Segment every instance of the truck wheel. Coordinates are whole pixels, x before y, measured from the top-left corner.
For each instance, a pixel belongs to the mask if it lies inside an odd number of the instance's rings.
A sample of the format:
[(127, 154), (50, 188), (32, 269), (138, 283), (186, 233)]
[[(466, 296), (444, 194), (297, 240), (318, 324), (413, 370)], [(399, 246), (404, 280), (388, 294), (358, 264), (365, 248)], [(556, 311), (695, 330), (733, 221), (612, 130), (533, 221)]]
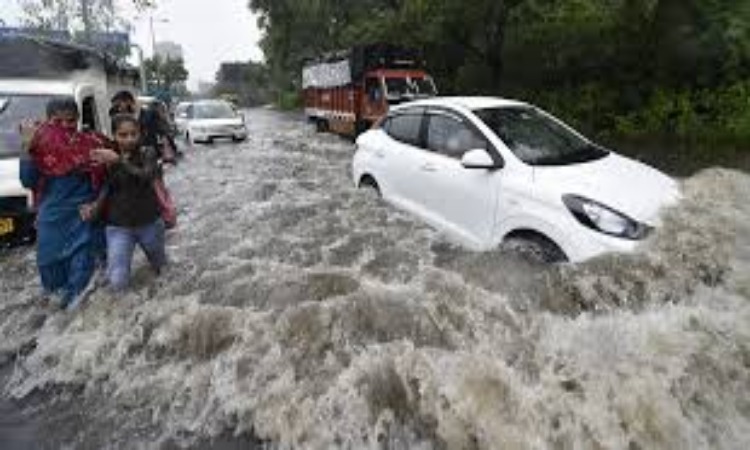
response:
[(327, 132), (329, 129), (328, 121), (323, 119), (318, 119), (316, 122), (316, 128), (317, 132)]
[(356, 137), (362, 134), (371, 128), (372, 125), (367, 121), (362, 120), (358, 120), (355, 125), (355, 137)]

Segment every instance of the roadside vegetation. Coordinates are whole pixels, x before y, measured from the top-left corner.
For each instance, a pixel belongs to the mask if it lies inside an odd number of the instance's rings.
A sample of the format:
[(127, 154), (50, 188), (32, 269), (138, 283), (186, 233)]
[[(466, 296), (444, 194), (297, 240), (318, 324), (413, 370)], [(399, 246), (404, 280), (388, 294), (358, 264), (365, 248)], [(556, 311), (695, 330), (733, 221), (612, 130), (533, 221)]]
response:
[(749, 151), (750, 133), (750, 2), (730, 0), (479, 0), (468, 3), (462, 0), (320, 0), (309, 2), (289, 0), (250, 0), (250, 8), (257, 13), (265, 36), (262, 42), (275, 90), (286, 106), (299, 90), (299, 76), (303, 62), (324, 52), (366, 42), (389, 41), (421, 49), (442, 94), (488, 94), (520, 98), (536, 103), (604, 142), (628, 146), (644, 142), (685, 150), (692, 160), (717, 158), (720, 164), (725, 157), (741, 164), (748, 163), (741, 150)]

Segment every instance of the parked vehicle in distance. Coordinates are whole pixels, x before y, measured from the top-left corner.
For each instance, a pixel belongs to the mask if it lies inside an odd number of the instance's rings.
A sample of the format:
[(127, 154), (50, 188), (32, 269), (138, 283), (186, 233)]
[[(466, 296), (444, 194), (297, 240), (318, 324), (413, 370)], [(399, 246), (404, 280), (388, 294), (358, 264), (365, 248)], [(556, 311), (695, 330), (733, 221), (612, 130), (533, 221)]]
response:
[(306, 65), (303, 70), (303, 81), (305, 112), (309, 120), (315, 123), (319, 131), (331, 131), (344, 135), (356, 135), (366, 130), (388, 111), (389, 106), (411, 100), (434, 96), (437, 92), (433, 79), (424, 69), (425, 64), (418, 51), (387, 44), (373, 44), (328, 54)]
[(194, 102), (180, 103), (175, 109), (175, 122), (179, 133), (190, 143), (204, 142), (211, 143), (216, 139), (225, 138), (231, 139), (235, 142), (241, 142), (247, 139), (248, 133), (245, 121), (245, 117), (226, 101), (220, 100), (202, 100)]
[(476, 250), (489, 250), (510, 242), (523, 241), (526, 249), (546, 262), (581, 261), (604, 253), (632, 251), (660, 223), (660, 209), (677, 202), (680, 197), (677, 183), (657, 170), (598, 146), (553, 116), (530, 104), (495, 98), (464, 97), (423, 100), (395, 107), (378, 125), (358, 138), (353, 164), (353, 177), (357, 186), (375, 189), (386, 200), (417, 215), (463, 245)]
[(188, 109), (192, 104), (192, 102), (186, 101), (178, 103), (174, 108), (173, 113), (173, 119), (176, 129), (177, 135), (184, 137), (187, 131), (187, 125), (189, 121), (188, 115), (187, 113)]

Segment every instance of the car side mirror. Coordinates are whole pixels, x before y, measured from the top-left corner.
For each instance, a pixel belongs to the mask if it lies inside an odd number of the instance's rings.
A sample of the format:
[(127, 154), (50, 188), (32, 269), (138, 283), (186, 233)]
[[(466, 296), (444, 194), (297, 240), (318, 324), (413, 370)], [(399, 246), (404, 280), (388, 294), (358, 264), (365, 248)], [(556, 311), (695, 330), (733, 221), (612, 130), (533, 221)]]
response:
[(461, 159), (462, 166), (467, 169), (475, 169), (492, 170), (500, 168), (500, 167), (493, 159), (487, 151), (483, 149), (474, 149), (465, 153)]

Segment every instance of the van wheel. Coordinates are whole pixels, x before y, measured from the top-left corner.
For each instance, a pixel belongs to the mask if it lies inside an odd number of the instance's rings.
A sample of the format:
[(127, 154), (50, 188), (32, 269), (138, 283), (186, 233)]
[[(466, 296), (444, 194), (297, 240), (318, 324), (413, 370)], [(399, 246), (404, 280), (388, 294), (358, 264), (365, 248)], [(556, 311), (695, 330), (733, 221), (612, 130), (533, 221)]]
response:
[(328, 121), (323, 119), (319, 119), (315, 121), (316, 125), (316, 131), (319, 132), (327, 132), (329, 129)]
[(520, 233), (507, 237), (502, 244), (501, 248), (517, 254), (530, 261), (545, 264), (552, 264), (568, 262), (568, 258), (559, 246), (554, 242), (545, 236), (537, 233)]

